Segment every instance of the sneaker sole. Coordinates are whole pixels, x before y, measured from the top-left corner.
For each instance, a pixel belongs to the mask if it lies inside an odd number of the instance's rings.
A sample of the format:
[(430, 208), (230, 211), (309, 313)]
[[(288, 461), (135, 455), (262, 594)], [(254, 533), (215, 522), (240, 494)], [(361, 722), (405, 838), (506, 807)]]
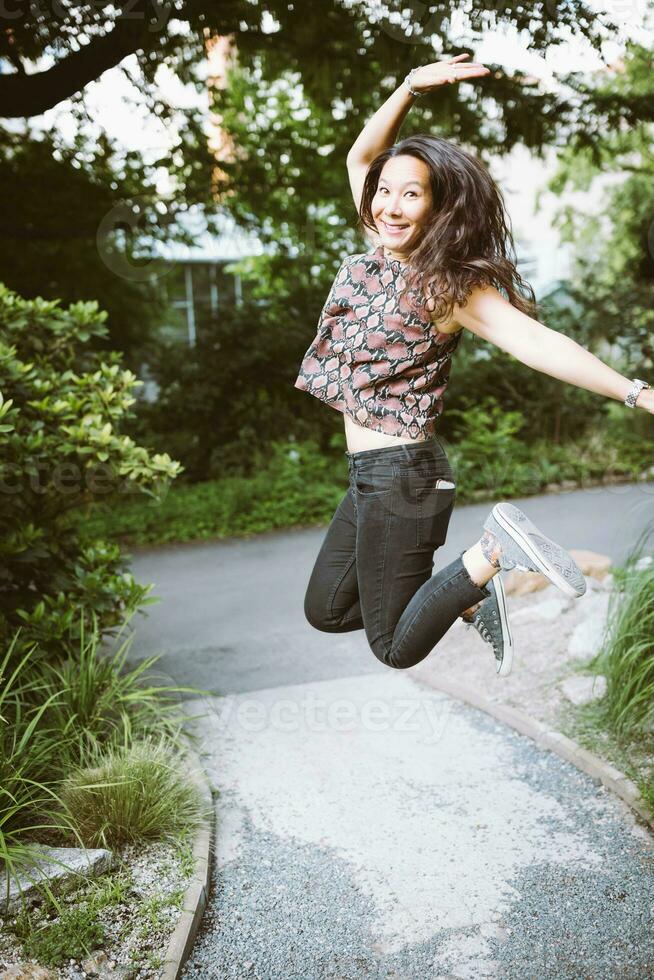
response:
[[(506, 530), (525, 552), (532, 562), (549, 580), (569, 597), (578, 598), (586, 592), (586, 583), (583, 574), (567, 551), (549, 538), (515, 506), (500, 502), (493, 507), (492, 514), (499, 525)], [(521, 516), (519, 525), (511, 518), (511, 510), (517, 511)], [(570, 570), (570, 579), (566, 579), (558, 568)], [(541, 543), (539, 548), (529, 534), (537, 535)]]
[(498, 676), (506, 676), (511, 673), (513, 662), (514, 648), (512, 635), (509, 623), (508, 612), (503, 584), (500, 577), (500, 572), (490, 580), (495, 591), (496, 600), (499, 612), (502, 631), (504, 642), (504, 649), (502, 662), (496, 672)]

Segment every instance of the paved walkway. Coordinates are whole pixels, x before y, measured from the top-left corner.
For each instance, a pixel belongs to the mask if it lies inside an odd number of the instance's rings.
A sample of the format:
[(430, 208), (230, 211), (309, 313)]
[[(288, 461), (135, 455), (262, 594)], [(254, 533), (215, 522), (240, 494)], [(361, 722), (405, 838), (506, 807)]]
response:
[(575, 768), (471, 708), (467, 708), (412, 679), (410, 672), (385, 670), (381, 673), (276, 688), (189, 703), (204, 741), (204, 761), (219, 792), (216, 865), (210, 902), (184, 978), (258, 977), (267, 980), (357, 978), (554, 978), (558, 980), (642, 978), (653, 974), (652, 888), (654, 857), (650, 836), (635, 823), (627, 807)]
[[(377, 671), (378, 663), (359, 634), (328, 635), (312, 630), (304, 619), (302, 605), (309, 574), (325, 533), (324, 526), (313, 529), (281, 531), (244, 539), (191, 543), (136, 552), (130, 567), (139, 583), (155, 583), (151, 594), (163, 600), (132, 620), (137, 632), (129, 657), (132, 663), (152, 654), (163, 654), (157, 668), (176, 683), (195, 686), (222, 695), (292, 683), (303, 683)], [(547, 534), (568, 548), (589, 549), (610, 556), (613, 562), (622, 562), (644, 526), (654, 518), (654, 481), (646, 484), (625, 484), (516, 499), (515, 503)], [(478, 538), (491, 503), (454, 507), (446, 544), (435, 553), (436, 570), (447, 564)], [(347, 488), (347, 468), (344, 463), (343, 480)]]
[[(508, 980), (634, 980), (654, 976), (653, 855), (650, 837), (635, 824), (628, 807), (571, 766), (485, 716), (421, 684), (414, 671), (393, 671), (374, 659), (361, 632), (329, 636), (311, 629), (301, 615), (304, 589), (325, 528), (265, 534), (255, 539), (193, 544), (136, 553), (132, 569), (138, 581), (151, 582), (164, 601), (133, 621), (137, 635), (129, 653), (132, 664), (152, 653), (164, 653), (156, 669), (173, 682), (208, 689), (211, 697), (186, 696), (185, 709), (194, 716), (206, 751), (204, 761), (219, 791), (216, 864), (211, 899), (184, 978), (254, 978), (262, 980), (501, 978)], [(594, 549), (620, 561), (652, 515), (654, 484), (608, 487), (515, 501), (544, 531), (571, 548)], [(455, 508), (447, 544), (437, 554), (436, 568), (450, 561), (478, 535), (489, 504)]]

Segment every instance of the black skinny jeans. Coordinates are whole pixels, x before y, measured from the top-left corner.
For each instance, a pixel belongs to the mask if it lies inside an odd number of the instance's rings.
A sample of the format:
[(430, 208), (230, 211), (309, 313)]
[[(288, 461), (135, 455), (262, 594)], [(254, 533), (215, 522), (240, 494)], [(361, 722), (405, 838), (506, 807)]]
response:
[(463, 611), (491, 594), (489, 589), (473, 582), (460, 556), (432, 576), (434, 552), (445, 542), (457, 488), (438, 487), (437, 480), (455, 481), (444, 447), (435, 436), (427, 441), (348, 453), (349, 487), (334, 514), (312, 570), (303, 607), (308, 622), (319, 631), (338, 633), (364, 629), (373, 654), (388, 667), (409, 668), (426, 657)]

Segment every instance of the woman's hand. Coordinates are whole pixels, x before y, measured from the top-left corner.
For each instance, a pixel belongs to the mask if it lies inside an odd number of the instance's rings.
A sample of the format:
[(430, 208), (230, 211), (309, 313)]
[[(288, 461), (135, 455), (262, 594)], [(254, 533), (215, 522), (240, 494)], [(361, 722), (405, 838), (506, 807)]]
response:
[(423, 93), (431, 90), (439, 86), (467, 80), (474, 77), (479, 77), (489, 74), (490, 70), (480, 63), (472, 62), (460, 63), (470, 55), (464, 53), (445, 60), (418, 67), (412, 77), (411, 85), (414, 90)]
[(654, 415), (654, 389), (650, 388), (651, 389), (641, 389), (641, 390), (636, 401), (636, 409), (640, 408)]

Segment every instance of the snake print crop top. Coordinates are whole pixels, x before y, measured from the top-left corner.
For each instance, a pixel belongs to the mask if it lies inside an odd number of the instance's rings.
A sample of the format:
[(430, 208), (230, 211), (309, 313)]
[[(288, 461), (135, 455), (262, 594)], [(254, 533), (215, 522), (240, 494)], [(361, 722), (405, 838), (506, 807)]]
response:
[(317, 334), (305, 354), (294, 387), (308, 392), (365, 427), (388, 434), (418, 439), (431, 437), (443, 408), (443, 395), (448, 383), (452, 357), (459, 343), (462, 329), (453, 334), (440, 332), (433, 323), (419, 290), (406, 288), (401, 261), (387, 258), (381, 244), (372, 252), (352, 255), (345, 258), (334, 280), (320, 316)]

